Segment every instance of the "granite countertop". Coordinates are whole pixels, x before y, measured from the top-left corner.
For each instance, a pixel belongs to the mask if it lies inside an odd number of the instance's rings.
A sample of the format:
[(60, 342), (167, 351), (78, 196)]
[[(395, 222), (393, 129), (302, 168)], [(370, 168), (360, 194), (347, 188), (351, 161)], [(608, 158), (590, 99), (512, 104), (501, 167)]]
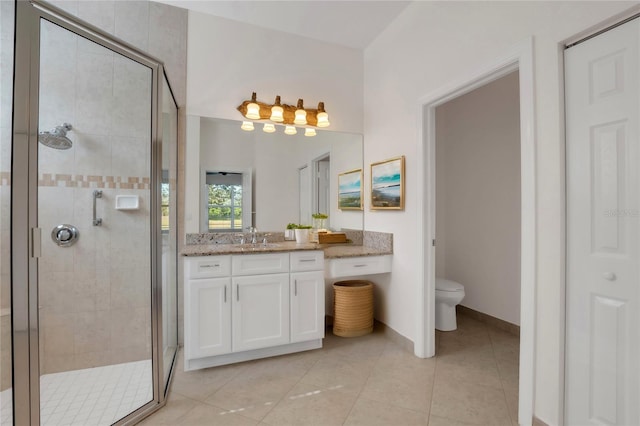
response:
[(184, 256), (203, 256), (216, 255), (239, 254), (250, 254), (284, 252), (311, 250), (324, 250), (326, 259), (337, 258), (384, 255), (392, 254), (392, 251), (362, 245), (344, 244), (319, 244), (315, 243), (299, 244), (293, 241), (283, 241), (285, 242), (270, 243), (266, 246), (259, 244), (254, 245), (248, 244), (203, 244), (185, 245), (181, 253)]

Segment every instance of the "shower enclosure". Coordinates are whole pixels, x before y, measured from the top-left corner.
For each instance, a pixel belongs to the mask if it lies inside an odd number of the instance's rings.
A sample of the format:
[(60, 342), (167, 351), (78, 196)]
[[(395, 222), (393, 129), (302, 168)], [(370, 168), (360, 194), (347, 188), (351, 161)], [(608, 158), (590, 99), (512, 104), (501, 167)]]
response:
[[(40, 1), (20, 1), (15, 4), (15, 59), (10, 184), (2, 187), (3, 208), (11, 191), (10, 287), (6, 283), (3, 267), (2, 318), (10, 314), (9, 335), (5, 334), (6, 324), (2, 323), (2, 368), (12, 365), (9, 373), (3, 372), (1, 393), (2, 420), (20, 424), (132, 424), (163, 404), (177, 352), (177, 107), (160, 61)], [(0, 216), (0, 226), (6, 227), (7, 213)]]

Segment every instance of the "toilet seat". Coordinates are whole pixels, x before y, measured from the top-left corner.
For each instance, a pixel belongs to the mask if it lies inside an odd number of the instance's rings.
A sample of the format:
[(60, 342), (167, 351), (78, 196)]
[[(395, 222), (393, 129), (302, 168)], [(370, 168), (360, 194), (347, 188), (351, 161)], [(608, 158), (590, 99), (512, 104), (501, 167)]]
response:
[(451, 292), (457, 292), (464, 291), (464, 286), (457, 282), (446, 279), (440, 278), (436, 278), (436, 291)]

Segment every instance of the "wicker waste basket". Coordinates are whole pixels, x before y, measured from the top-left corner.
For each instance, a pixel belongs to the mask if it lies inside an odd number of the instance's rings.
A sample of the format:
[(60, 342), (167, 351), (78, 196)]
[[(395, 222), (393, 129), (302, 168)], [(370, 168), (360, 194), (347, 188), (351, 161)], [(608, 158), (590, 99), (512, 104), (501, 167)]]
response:
[(356, 280), (349, 280), (347, 281), (340, 281), (333, 284), (334, 292), (334, 317), (333, 334), (343, 337), (355, 337), (367, 334), (373, 332), (373, 285), (370, 281)]

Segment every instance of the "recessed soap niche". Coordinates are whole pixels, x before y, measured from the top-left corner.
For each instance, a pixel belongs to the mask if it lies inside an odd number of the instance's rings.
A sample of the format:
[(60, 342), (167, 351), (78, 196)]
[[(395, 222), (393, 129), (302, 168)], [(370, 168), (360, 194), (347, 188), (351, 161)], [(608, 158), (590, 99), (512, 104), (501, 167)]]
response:
[(115, 210), (139, 210), (139, 195), (116, 195), (115, 202)]

